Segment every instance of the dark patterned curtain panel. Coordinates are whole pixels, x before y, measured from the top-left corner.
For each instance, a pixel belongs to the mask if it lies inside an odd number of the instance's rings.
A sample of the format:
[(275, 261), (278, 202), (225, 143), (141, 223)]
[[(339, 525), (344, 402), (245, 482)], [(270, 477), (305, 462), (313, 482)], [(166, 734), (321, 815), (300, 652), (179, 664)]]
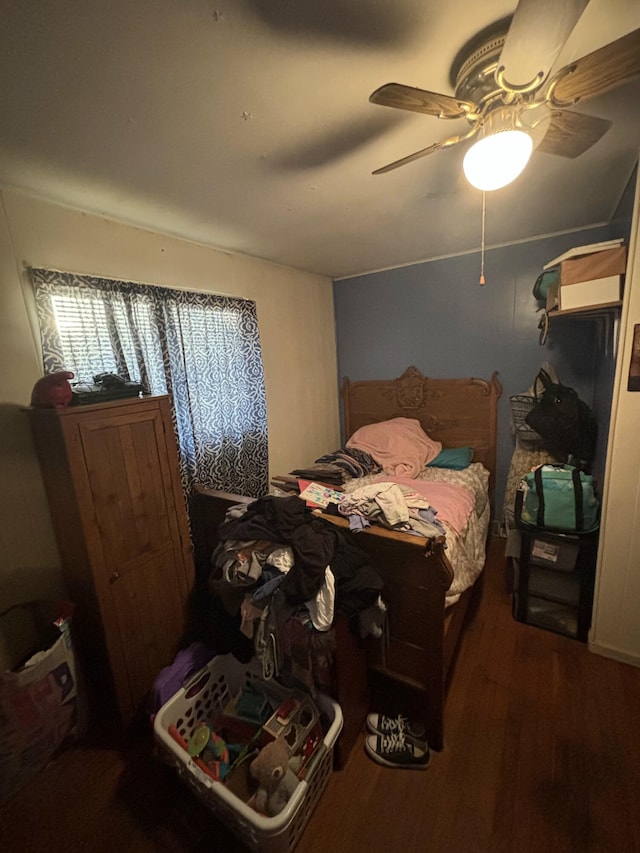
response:
[(74, 381), (91, 383), (97, 373), (110, 372), (143, 384), (153, 394), (171, 395), (181, 460), (181, 475), (187, 492), (195, 481), (215, 489), (256, 497), (268, 492), (268, 455), (265, 384), (255, 302), (244, 299), (177, 290), (40, 269), (31, 269), (40, 329), (45, 374), (67, 369), (75, 374)]

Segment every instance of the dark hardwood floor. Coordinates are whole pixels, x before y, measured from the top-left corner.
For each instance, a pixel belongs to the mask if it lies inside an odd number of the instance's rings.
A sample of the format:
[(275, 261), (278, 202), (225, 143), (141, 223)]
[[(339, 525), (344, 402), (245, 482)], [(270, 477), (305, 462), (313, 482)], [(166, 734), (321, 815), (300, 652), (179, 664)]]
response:
[[(548, 853), (632, 853), (640, 850), (640, 670), (591, 654), (583, 644), (512, 620), (504, 540), (492, 540), (480, 598), (461, 643), (447, 697), (445, 746), (425, 772), (384, 769), (365, 757), (362, 733), (345, 769), (334, 773), (297, 847), (298, 853), (437, 853)], [(0, 810), (0, 849), (17, 853), (107, 853), (141, 853), (145, 851), (238, 853), (245, 850), (195, 799), (173, 773), (154, 758), (152, 740), (147, 734), (123, 750), (101, 743), (99, 737), (80, 748), (67, 749)]]

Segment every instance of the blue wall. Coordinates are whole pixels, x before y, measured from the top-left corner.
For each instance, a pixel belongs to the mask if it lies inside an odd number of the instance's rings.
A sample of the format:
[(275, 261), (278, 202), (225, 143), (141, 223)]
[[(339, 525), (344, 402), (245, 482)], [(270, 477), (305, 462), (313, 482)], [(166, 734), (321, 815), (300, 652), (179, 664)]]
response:
[[(607, 346), (599, 321), (563, 318), (553, 321), (545, 347), (539, 345), (539, 303), (533, 298), (532, 287), (544, 264), (570, 248), (623, 235), (611, 227), (602, 227), (486, 251), (485, 263), (486, 286), (479, 286), (480, 253), (439, 260), (334, 282), (339, 381), (346, 375), (352, 380), (395, 378), (413, 364), (425, 375), (440, 378), (472, 376), (488, 379), (496, 369), (504, 389), (499, 408), (496, 514), (501, 515), (505, 483), (514, 446), (508, 404), (509, 395), (525, 391), (531, 385), (543, 360), (552, 362), (562, 382), (575, 388), (585, 402), (601, 410), (610, 406), (610, 396), (597, 389), (602, 377), (611, 385), (613, 350)], [(600, 423), (608, 423), (608, 411), (598, 411)]]

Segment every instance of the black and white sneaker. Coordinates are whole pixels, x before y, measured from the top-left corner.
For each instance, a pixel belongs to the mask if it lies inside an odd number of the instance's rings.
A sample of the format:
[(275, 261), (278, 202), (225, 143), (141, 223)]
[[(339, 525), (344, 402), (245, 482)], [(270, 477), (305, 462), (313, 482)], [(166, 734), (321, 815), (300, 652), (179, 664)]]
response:
[(401, 733), (400, 734), (378, 735), (367, 736), (365, 743), (365, 750), (371, 758), (380, 764), (389, 767), (403, 769), (425, 769), (429, 766), (430, 758), (429, 748), (425, 742), (416, 741)]
[(374, 734), (405, 734), (416, 740), (425, 741), (426, 739), (425, 727), (420, 723), (415, 722), (400, 714), (394, 717), (373, 713), (367, 716), (367, 726), (370, 732)]

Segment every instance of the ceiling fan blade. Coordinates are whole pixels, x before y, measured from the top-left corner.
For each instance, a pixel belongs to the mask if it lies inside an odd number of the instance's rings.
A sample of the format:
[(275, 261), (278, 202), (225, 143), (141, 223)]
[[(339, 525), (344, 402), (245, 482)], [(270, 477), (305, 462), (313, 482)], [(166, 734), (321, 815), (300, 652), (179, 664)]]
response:
[(573, 159), (579, 156), (596, 143), (609, 129), (613, 125), (611, 121), (588, 115), (567, 110), (553, 110), (548, 128), (542, 140), (537, 146), (536, 150)]
[(553, 98), (560, 103), (572, 103), (579, 99), (584, 99), (602, 94), (628, 81), (640, 73), (640, 29), (636, 29), (628, 34), (581, 58), (560, 70), (554, 77), (552, 82), (557, 81), (553, 91)]
[(461, 140), (461, 136), (454, 136), (439, 142), (435, 143), (430, 146), (405, 157), (391, 163), (372, 172), (375, 175), (386, 173), (406, 164), (413, 162), (439, 150), (454, 145)]
[(388, 83), (379, 88), (372, 93), (369, 99), (370, 103), (436, 116), (440, 118), (460, 118), (476, 111), (476, 105), (471, 102), (454, 98), (447, 95), (431, 92), (417, 88), (395, 83)]
[(557, 57), (590, 0), (520, 0), (515, 12), (502, 49), (498, 66), (503, 69), (505, 83), (514, 89), (525, 87), (535, 81), (535, 89), (544, 81)]

